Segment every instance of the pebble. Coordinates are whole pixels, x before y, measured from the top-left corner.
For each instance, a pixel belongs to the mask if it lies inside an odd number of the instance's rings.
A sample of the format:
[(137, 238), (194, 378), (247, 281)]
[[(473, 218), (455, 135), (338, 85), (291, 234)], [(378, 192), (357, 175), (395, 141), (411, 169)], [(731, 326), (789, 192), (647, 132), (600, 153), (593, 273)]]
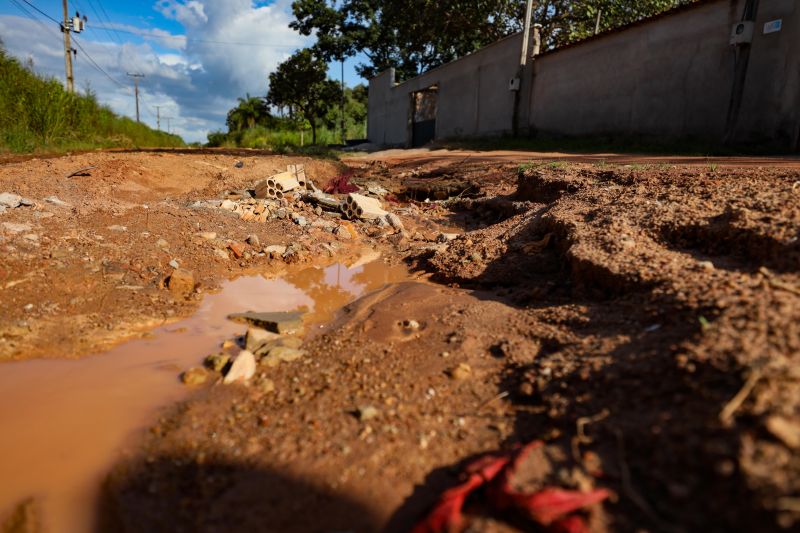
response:
[(278, 366), (280, 363), (287, 362), (292, 362), (300, 359), (305, 355), (305, 351), (286, 346), (275, 346), (274, 348), (270, 349), (267, 355), (261, 359), (261, 363), (267, 366), (272, 367)]
[(5, 231), (9, 233), (19, 233), (32, 230), (30, 224), (18, 223), (4, 222), (2, 225)]
[(206, 240), (215, 240), (217, 237), (217, 233), (213, 232), (197, 232), (196, 235)]
[(173, 259), (168, 263), (171, 268), (176, 269), (180, 268), (180, 266), (177, 260), (175, 259)]
[(169, 244), (166, 240), (162, 239), (159, 239), (156, 243), (156, 247), (164, 249), (164, 248), (168, 248)]
[(398, 230), (402, 231), (405, 229), (400, 217), (393, 213), (388, 213), (385, 217), (387, 222), (393, 227)]
[(381, 414), (379, 410), (373, 406), (368, 405), (358, 407), (357, 412), (358, 418), (361, 422), (376, 418)]
[(269, 245), (264, 248), (263, 251), (266, 254), (268, 254), (274, 257), (277, 256), (281, 256), (286, 253), (287, 247), (282, 245)]
[(224, 384), (230, 384), (239, 381), (246, 381), (250, 379), (255, 375), (256, 367), (256, 363), (255, 358), (252, 352), (246, 350), (242, 350), (233, 362), (223, 381)]
[(198, 367), (194, 367), (185, 371), (181, 376), (181, 380), (184, 384), (192, 386), (196, 385), (200, 385), (206, 382), (208, 378), (208, 372), (203, 368)]
[(698, 263), (698, 266), (702, 269), (708, 271), (713, 271), (715, 268), (714, 264), (710, 261), (702, 261)]
[(208, 368), (215, 372), (222, 372), (225, 367), (227, 366), (230, 361), (230, 356), (226, 354), (222, 353), (212, 354), (207, 356), (204, 361), (204, 365)]
[(170, 291), (174, 296), (180, 296), (185, 297), (189, 295), (194, 291), (195, 285), (195, 280), (192, 272), (185, 269), (178, 268), (169, 276), (167, 284)]
[(68, 207), (71, 205), (56, 197), (58, 196), (50, 196), (44, 199), (44, 200), (49, 203), (62, 207)]
[(237, 205), (236, 203), (230, 200), (225, 200), (220, 204), (220, 208), (227, 210), (232, 211), (236, 209)]
[(11, 193), (6, 192), (4, 193), (0, 193), (0, 206), (6, 207), (12, 209), (22, 205), (23, 198), (21, 196)]
[(334, 233), (337, 237), (341, 239), (348, 240), (352, 239), (352, 235), (351, 234), (347, 228), (343, 226), (339, 226), (335, 229)]
[(252, 234), (247, 236), (245, 240), (246, 243), (254, 247), (259, 247), (260, 245), (260, 241), (258, 236), (254, 234)]
[(450, 377), (454, 380), (458, 381), (462, 381), (466, 380), (470, 378), (472, 374), (472, 370), (470, 366), (466, 363), (462, 363), (450, 371)]
[(229, 242), (228, 247), (234, 255), (234, 257), (238, 259), (242, 257), (244, 253), (244, 247), (241, 243), (235, 242)]
[(262, 346), (268, 342), (278, 339), (280, 335), (276, 333), (268, 331), (264, 329), (256, 327), (249, 327), (246, 334), (245, 348), (255, 354)]
[(107, 229), (117, 232), (127, 232), (128, 228), (126, 226), (118, 225), (111, 225), (113, 226), (108, 226)]
[(283, 334), (291, 334), (302, 330), (303, 326), (303, 313), (298, 310), (293, 312), (249, 312), (232, 314), (228, 316), (229, 320), (254, 326), (274, 333)]
[(800, 449), (800, 423), (793, 421), (781, 416), (773, 415), (766, 420), (766, 427), (768, 431), (786, 445), (789, 449)]
[(297, 215), (293, 215), (292, 219), (294, 223), (302, 227), (309, 225), (305, 217)]
[(237, 168), (243, 168), (244, 164), (242, 161), (238, 160), (236, 160), (234, 164), (234, 167)]
[(224, 250), (217, 248), (214, 249), (214, 254), (221, 259), (225, 260), (229, 260), (230, 258), (228, 252)]
[(420, 325), (418, 321), (414, 320), (405, 320), (403, 323), (403, 327), (409, 330), (414, 331), (418, 330), (420, 329)]
[(437, 236), (436, 241), (440, 243), (445, 243), (450, 242), (456, 239), (459, 235), (460, 234), (454, 233), (441, 233)]
[(261, 388), (262, 392), (266, 393), (270, 393), (274, 392), (276, 387), (275, 386), (274, 382), (270, 379), (264, 379), (262, 383), (261, 384)]

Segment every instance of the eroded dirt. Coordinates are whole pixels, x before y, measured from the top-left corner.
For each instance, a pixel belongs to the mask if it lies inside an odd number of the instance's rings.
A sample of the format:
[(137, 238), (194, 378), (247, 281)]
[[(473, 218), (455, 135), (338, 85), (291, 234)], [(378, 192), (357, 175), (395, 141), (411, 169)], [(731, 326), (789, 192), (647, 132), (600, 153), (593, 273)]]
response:
[[(666, 530), (673, 531), (790, 530), (800, 526), (800, 315), (800, 173), (792, 169), (561, 164), (528, 164), (520, 171), (517, 162), (359, 161), (353, 163), (356, 184), (379, 183), (402, 202), (392, 205), (407, 227), (405, 232), (375, 227), (359, 227), (360, 240), (409, 262), (424, 279), (390, 285), (345, 307), (331, 324), (306, 341), (304, 358), (267, 369), (246, 386), (210, 386), (169, 411), (128, 450), (109, 476), (97, 513), (99, 531), (409, 530), (458, 479), (462, 466), (479, 455), (540, 439), (547, 444), (548, 460), (530, 468), (548, 471), (548, 482), (569, 489), (607, 488), (614, 496), (582, 514), (592, 530)], [(532, 530), (531, 522), (517, 514), (492, 511), (481, 492), (468, 499), (467, 514), (472, 530)], [(479, 190), (455, 190), (463, 183), (476, 184)], [(406, 194), (411, 176), (414, 194)]]

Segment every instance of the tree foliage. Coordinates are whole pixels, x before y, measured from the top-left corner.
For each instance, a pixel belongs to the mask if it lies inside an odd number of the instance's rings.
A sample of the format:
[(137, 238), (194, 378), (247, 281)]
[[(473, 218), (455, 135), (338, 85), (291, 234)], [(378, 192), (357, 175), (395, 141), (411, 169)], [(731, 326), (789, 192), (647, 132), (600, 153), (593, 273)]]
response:
[[(411, 77), (468, 54), (522, 28), (525, 8), (525, 0), (295, 0), (292, 5), (295, 19), (291, 26), (304, 35), (317, 34), (316, 51), (326, 60), (342, 59), (363, 51), (369, 62), (358, 66), (359, 74), (368, 78), (390, 67), (395, 67), (401, 78)], [(601, 31), (624, 25), (692, 0), (591, 0), (579, 2), (572, 0), (544, 0), (534, 2), (534, 22), (542, 24), (543, 47), (548, 49), (592, 35), (594, 31), (598, 10), (602, 10)]]
[(258, 125), (267, 126), (272, 122), (273, 118), (270, 113), (265, 97), (253, 97), (247, 94), (245, 98), (238, 98), (238, 105), (227, 113), (226, 124), (230, 133), (240, 132), (246, 129), (250, 129)]
[(309, 49), (304, 49), (297, 52), (288, 59), (279, 65), (275, 71), (268, 76), (270, 85), (266, 103), (281, 108), (288, 108), (290, 116), (308, 120), (312, 130), (312, 142), (316, 143), (316, 132), (319, 121), (325, 117), (331, 107), (340, 99), (341, 89), (337, 83), (327, 79), (327, 65), (325, 61), (316, 55)]

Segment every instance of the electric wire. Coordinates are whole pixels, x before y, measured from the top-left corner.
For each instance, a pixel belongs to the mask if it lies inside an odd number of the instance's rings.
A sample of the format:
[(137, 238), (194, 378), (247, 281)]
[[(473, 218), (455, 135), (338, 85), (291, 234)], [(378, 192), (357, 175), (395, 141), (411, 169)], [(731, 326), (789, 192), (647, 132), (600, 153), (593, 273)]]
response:
[(117, 41), (121, 46), (123, 43), (122, 38), (114, 27), (113, 23), (110, 18), (103, 5), (102, 0), (97, 0), (98, 5), (100, 9), (105, 21), (111, 28), (113, 33), (117, 37)]
[(58, 38), (58, 34), (53, 30), (44, 24), (41, 20), (37, 18), (21, 4), (16, 0), (11, 0), (12, 3), (29, 18), (35, 22), (49, 33), (53, 35)]
[[(292, 45), (268, 43), (258, 43), (240, 42), (222, 41), (202, 39), (188, 38), (184, 36), (164, 35), (157, 35), (146, 32), (149, 30), (143, 30), (140, 32), (120, 29), (116, 29), (116, 31), (137, 36), (144, 39), (157, 40), (162, 39), (183, 40), (187, 42), (215, 44), (260, 47), (289, 48), (297, 48), (299, 45)], [(105, 29), (105, 26), (95, 26), (94, 29)]]
[(27, 0), (20, 0), (25, 3), (38, 12), (47, 18), (54, 22), (60, 26), (62, 22), (55, 19), (40, 9), (29, 1)]
[(79, 49), (86, 56), (89, 61), (97, 70), (103, 74), (110, 80), (114, 83), (121, 87), (128, 87), (127, 85), (120, 82), (114, 78), (109, 74), (101, 67), (100, 67), (87, 51), (83, 48), (78, 39), (73, 36), (73, 41)]

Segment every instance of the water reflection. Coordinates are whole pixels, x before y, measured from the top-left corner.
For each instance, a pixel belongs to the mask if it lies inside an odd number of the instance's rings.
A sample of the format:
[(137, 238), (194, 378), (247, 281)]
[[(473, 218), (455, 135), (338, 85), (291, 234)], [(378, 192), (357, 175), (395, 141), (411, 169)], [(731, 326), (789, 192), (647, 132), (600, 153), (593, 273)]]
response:
[(0, 368), (0, 517), (5, 516), (15, 504), (31, 496), (39, 499), (46, 531), (60, 532), (89, 531), (92, 526), (94, 501), (99, 483), (121, 448), (133, 441), (138, 430), (147, 425), (160, 407), (185, 397), (187, 389), (178, 383), (177, 376), (180, 370), (197, 364), (224, 339), (242, 332), (244, 326), (225, 320), (228, 314), (245, 310), (280, 311), (308, 307), (308, 322), (328, 321), (336, 310), (367, 292), (407, 277), (406, 269), (378, 261), (348, 266), (339, 264), (326, 268), (312, 268), (291, 273), (280, 279), (245, 277), (226, 283), (220, 292), (206, 297), (197, 313), (189, 319), (158, 330), (151, 338), (131, 341), (102, 354), (73, 361), (51, 359), (3, 363)]

